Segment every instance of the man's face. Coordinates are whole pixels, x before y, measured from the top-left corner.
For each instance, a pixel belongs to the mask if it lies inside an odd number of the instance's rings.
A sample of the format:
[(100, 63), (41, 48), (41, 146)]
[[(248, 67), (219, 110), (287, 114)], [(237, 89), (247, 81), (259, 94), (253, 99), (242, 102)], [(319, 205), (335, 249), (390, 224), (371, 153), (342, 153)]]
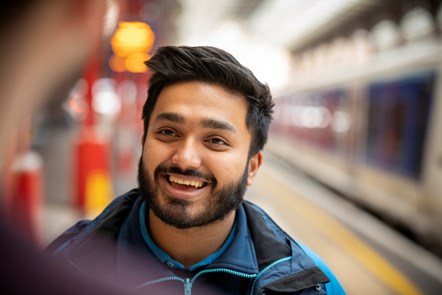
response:
[(165, 87), (161, 92), (151, 116), (144, 144), (143, 153), (139, 166), (139, 178), (140, 188), (144, 196), (148, 201), (153, 212), (166, 223), (179, 228), (187, 228), (206, 225), (221, 219), (238, 207), (241, 202), (247, 186), (251, 184), (252, 179), (260, 164), (261, 155), (255, 155), (249, 160), (248, 155), (251, 137), (246, 125), (247, 103), (244, 97), (229, 92), (220, 86), (199, 82), (185, 82)]

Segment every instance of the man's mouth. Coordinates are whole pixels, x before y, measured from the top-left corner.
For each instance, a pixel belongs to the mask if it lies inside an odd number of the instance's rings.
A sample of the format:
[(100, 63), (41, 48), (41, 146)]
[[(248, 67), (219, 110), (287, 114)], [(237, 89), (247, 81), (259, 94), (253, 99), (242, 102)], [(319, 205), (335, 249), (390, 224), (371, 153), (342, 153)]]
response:
[(177, 176), (169, 175), (165, 178), (168, 179), (169, 184), (173, 185), (177, 184), (181, 186), (192, 187), (199, 189), (206, 186), (207, 184), (208, 183), (200, 180), (196, 180), (192, 179), (192, 180), (187, 179), (183, 179)]

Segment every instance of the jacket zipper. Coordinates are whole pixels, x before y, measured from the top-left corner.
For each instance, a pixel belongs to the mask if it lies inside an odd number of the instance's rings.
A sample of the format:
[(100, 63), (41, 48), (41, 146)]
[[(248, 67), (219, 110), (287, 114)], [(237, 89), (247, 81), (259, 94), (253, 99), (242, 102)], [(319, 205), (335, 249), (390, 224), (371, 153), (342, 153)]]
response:
[(204, 270), (199, 272), (194, 276), (190, 280), (190, 278), (183, 279), (179, 277), (167, 277), (147, 282), (146, 282), (131, 289), (133, 291), (149, 286), (162, 283), (169, 281), (179, 281), (183, 283), (184, 287), (184, 295), (192, 295), (192, 287), (197, 278), (202, 275), (206, 273), (222, 272), (227, 273), (238, 276), (244, 278), (255, 278), (258, 274), (248, 274), (239, 272), (224, 268), (217, 268), (213, 269)]
[(267, 271), (274, 266), (278, 264), (291, 259), (291, 257), (289, 256), (275, 261), (266, 267), (261, 271), (257, 274), (252, 286), (250, 293), (250, 295), (253, 295), (255, 290), (256, 283), (258, 278)]
[(191, 282), (189, 278), (186, 278), (184, 285), (184, 291), (185, 295), (191, 295), (192, 282)]
[[(212, 273), (221, 272), (226, 273), (243, 278), (253, 279), (258, 275), (256, 274), (248, 274), (240, 272), (225, 268), (217, 268), (213, 269), (209, 269), (198, 272), (191, 280), (187, 279), (185, 281), (189, 283), (189, 288), (190, 288), (191, 288), (193, 284), (199, 276), (200, 276), (207, 273)], [(191, 291), (189, 289), (189, 293), (185, 292), (185, 295), (191, 295)]]
[(190, 279), (190, 278), (183, 279), (179, 277), (167, 277), (147, 282), (144, 283), (132, 289), (135, 290), (155, 284), (157, 284), (169, 281), (179, 281), (183, 283), (184, 287), (184, 295), (192, 295), (192, 287), (197, 278), (202, 275), (208, 273), (224, 272), (232, 275), (237, 276), (242, 278), (255, 279), (252, 286), (250, 294), (251, 295), (254, 293), (256, 281), (257, 278), (274, 266), (280, 263), (291, 259), (291, 257), (287, 257), (278, 260), (272, 263), (265, 268), (257, 274), (248, 274), (240, 272), (225, 268), (221, 268), (209, 269), (198, 272), (197, 274)]
[(151, 281), (146, 282), (131, 289), (131, 291), (133, 291), (149, 286), (156, 284), (157, 284), (170, 281), (179, 281), (183, 283), (184, 284), (186, 284), (186, 281), (179, 277), (176, 276), (172, 277), (166, 277), (159, 279)]

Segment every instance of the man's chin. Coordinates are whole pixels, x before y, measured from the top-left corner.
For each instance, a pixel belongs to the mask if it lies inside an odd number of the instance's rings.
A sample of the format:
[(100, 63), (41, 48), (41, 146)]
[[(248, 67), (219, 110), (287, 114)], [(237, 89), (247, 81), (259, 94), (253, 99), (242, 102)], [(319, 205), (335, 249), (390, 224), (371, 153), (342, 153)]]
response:
[[(187, 229), (199, 227), (204, 227), (214, 223), (221, 219), (216, 216), (212, 216), (210, 217), (204, 214), (198, 214), (197, 210), (190, 202), (185, 200), (179, 199), (170, 199), (167, 205), (158, 206), (159, 204), (153, 202), (150, 204), (152, 212), (159, 219), (166, 224), (174, 227), (180, 229)], [(199, 211), (205, 212), (205, 210), (198, 210)]]

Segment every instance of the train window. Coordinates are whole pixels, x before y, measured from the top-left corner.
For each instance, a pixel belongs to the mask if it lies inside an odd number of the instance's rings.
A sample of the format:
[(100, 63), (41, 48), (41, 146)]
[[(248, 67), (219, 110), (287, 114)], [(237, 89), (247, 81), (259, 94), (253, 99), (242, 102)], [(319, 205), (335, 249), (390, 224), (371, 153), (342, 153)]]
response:
[(368, 126), (366, 156), (367, 162), (382, 168), (410, 177), (419, 178), (421, 170), (421, 164), (428, 123), (430, 106), (432, 101), (435, 77), (434, 71), (406, 77), (392, 81), (374, 82), (367, 89), (369, 109), (368, 114)]
[(298, 143), (304, 143), (321, 149), (330, 152), (336, 152), (340, 154), (345, 154), (347, 134), (350, 128), (351, 123), (350, 116), (347, 110), (347, 92), (341, 89), (336, 89), (321, 92), (301, 93), (279, 98), (276, 102), (275, 106), (274, 121), (271, 131), (280, 136), (284, 136), (288, 139), (292, 139)]

